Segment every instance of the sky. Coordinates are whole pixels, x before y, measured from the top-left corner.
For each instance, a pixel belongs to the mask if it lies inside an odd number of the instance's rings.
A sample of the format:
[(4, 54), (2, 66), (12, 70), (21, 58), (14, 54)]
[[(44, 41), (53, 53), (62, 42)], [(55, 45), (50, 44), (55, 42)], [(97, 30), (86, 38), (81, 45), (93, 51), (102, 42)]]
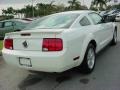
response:
[[(6, 9), (6, 8), (11, 6), (16, 9), (20, 9), (24, 7), (24, 6), (32, 3), (32, 0), (0, 0), (0, 16), (2, 13), (2, 9)], [(50, 3), (52, 1), (54, 0), (36, 0), (34, 0), (34, 5), (37, 3)], [(63, 4), (67, 5), (67, 2), (70, 0), (55, 0), (53, 1), (55, 1), (54, 4)], [(89, 7), (91, 3), (92, 0), (77, 0), (81, 2), (81, 4), (84, 4)]]
[[(11, 6), (15, 9), (20, 9), (24, 7), (24, 6), (32, 3), (32, 0), (0, 0), (0, 16), (2, 13), (2, 9), (6, 9), (7, 7), (11, 7)], [(63, 4), (67, 5), (67, 2), (70, 0), (34, 0), (34, 5), (37, 3), (50, 3), (51, 1), (55, 1), (54, 4)], [(93, 0), (77, 0), (80, 1), (83, 6), (83, 4), (86, 5), (88, 7), (90, 7), (91, 1)], [(120, 0), (117, 1), (120, 2)]]

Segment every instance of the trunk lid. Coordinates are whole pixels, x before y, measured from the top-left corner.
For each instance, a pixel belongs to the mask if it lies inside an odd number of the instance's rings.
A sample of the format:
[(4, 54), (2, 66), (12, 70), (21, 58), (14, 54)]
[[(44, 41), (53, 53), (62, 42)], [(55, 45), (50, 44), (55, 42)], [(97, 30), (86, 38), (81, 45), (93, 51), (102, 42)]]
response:
[(30, 51), (28, 50), (33, 51), (42, 51), (42, 48), (43, 38), (56, 38), (60, 37), (60, 34), (65, 30), (61, 29), (55, 30), (51, 29), (53, 30), (43, 29), (45, 30), (28, 30), (19, 32), (15, 32), (6, 34), (6, 38), (12, 38), (13, 40), (13, 49), (16, 50), (21, 50)]

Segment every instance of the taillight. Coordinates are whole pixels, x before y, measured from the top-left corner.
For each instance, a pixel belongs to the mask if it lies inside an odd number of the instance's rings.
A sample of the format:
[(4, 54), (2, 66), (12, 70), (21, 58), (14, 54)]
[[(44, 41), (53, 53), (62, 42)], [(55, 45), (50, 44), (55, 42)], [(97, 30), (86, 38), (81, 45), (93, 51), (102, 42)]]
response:
[(5, 39), (4, 42), (4, 46), (6, 49), (10, 49), (13, 50), (13, 39)]
[(63, 49), (63, 43), (62, 39), (58, 38), (44, 38), (43, 41), (42, 50), (45, 51), (62, 51)]

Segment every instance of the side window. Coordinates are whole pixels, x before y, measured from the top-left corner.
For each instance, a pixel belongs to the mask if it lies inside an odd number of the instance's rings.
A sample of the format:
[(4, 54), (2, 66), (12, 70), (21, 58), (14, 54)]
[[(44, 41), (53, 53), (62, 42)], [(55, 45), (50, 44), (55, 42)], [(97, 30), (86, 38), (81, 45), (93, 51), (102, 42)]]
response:
[(8, 27), (13, 25), (12, 22), (5, 22), (4, 25), (4, 27)]
[(16, 26), (16, 22), (13, 22), (13, 26)]
[(97, 23), (101, 22), (102, 18), (101, 16), (95, 13), (92, 13), (88, 15), (90, 16), (90, 17), (94, 23), (95, 24), (99, 24)]
[(80, 20), (80, 24), (83, 26), (87, 26), (91, 24), (87, 17), (86, 16), (84, 17)]
[(4, 23), (0, 22), (0, 28), (3, 28), (3, 24)]

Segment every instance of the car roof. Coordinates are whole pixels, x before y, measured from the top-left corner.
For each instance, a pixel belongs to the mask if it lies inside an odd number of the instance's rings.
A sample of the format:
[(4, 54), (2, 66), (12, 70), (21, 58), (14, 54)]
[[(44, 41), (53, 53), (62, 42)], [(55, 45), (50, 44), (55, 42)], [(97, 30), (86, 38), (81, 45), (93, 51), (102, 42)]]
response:
[(96, 11), (88, 10), (77, 10), (75, 11), (68, 11), (57, 13), (55, 14), (68, 14), (72, 13), (81, 14), (85, 14), (94, 12)]

